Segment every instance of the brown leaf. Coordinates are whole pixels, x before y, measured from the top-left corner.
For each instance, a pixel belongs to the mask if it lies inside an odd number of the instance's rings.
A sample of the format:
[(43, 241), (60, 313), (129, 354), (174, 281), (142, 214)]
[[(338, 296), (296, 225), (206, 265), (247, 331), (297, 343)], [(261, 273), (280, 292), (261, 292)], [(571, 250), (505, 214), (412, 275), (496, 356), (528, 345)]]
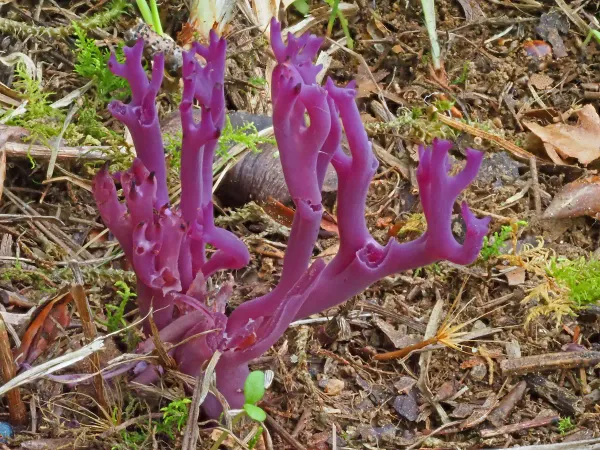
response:
[(462, 7), (465, 14), (466, 21), (470, 23), (471, 22), (485, 19), (485, 15), (477, 1), (478, 0), (459, 0), (459, 2)]
[[(264, 211), (276, 221), (284, 226), (291, 227), (294, 218), (295, 210), (291, 209), (280, 202), (270, 197), (269, 197), (266, 203), (262, 205)], [(337, 225), (335, 222), (335, 218), (326, 212), (324, 212), (320, 225), (323, 230), (333, 233), (339, 234), (339, 230)]]
[(384, 70), (371, 74), (367, 68), (362, 65), (359, 65), (356, 78), (358, 98), (367, 97), (373, 93), (377, 93), (378, 91), (377, 83), (385, 78), (390, 72)]
[(585, 178), (577, 180), (566, 185), (557, 193), (544, 213), (542, 217), (546, 219), (557, 219), (578, 217), (587, 215), (596, 218), (600, 218), (600, 176), (590, 176)]
[(401, 326), (400, 329), (396, 329), (393, 325), (375, 316), (373, 320), (375, 324), (385, 335), (391, 342), (395, 348), (400, 349), (411, 345), (416, 343), (420, 341), (420, 339), (413, 335), (408, 335), (405, 326)]
[(533, 133), (543, 141), (546, 150), (550, 158), (557, 164), (566, 164), (563, 158), (574, 158), (584, 165), (588, 164), (600, 157), (600, 117), (593, 106), (588, 104), (578, 111), (578, 121), (577, 125), (572, 125), (560, 123), (555, 124), (551, 124), (545, 127), (533, 122), (524, 122), (524, 125), (528, 127)]
[(414, 386), (417, 382), (417, 380), (413, 379), (415, 378), (404, 376), (398, 380), (394, 382), (394, 387), (395, 387), (399, 394), (407, 394)]
[(71, 320), (68, 311), (68, 304), (72, 301), (72, 296), (68, 290), (63, 290), (57, 295), (42, 305), (34, 312), (33, 317), (26, 331), (21, 340), (21, 346), (15, 350), (15, 361), (18, 365), (24, 362), (31, 364), (50, 344), (57, 336), (60, 329), (56, 326), (56, 322), (65, 328)]
[(554, 84), (554, 80), (546, 74), (535, 73), (530, 76), (530, 82), (532, 86), (539, 90), (545, 90), (549, 88)]
[(507, 270), (504, 274), (506, 276), (507, 280), (509, 286), (516, 286), (521, 285), (525, 282), (526, 272), (525, 268), (521, 267), (515, 267), (511, 270)]

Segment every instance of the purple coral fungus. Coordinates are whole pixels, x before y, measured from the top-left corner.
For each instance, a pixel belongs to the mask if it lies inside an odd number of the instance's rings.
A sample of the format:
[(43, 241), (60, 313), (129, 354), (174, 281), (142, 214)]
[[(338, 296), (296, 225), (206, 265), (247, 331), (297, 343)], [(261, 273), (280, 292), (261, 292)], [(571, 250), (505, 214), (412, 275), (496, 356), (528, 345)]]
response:
[[(137, 276), (138, 305), (143, 316), (151, 310), (162, 340), (178, 345), (171, 353), (182, 372), (195, 376), (216, 351), (222, 353), (216, 367), (217, 387), (234, 409), (243, 405), (242, 387), (249, 372), (248, 363), (268, 350), (281, 337), (291, 322), (344, 302), (386, 276), (446, 259), (461, 265), (475, 261), (490, 219), (477, 219), (464, 203), (461, 208), (467, 231), (463, 245), (457, 242), (451, 231), (453, 205), (461, 192), (475, 179), (483, 154), (468, 149), (466, 166), (457, 176), (448, 175), (450, 142), (435, 140), (431, 148), (420, 147), (420, 162), (417, 173), (421, 199), (428, 229), (420, 238), (404, 244), (392, 239), (383, 247), (369, 233), (364, 214), (368, 189), (378, 165), (360, 118), (352, 83), (345, 87), (336, 87), (330, 78), (323, 87), (315, 81), (320, 68), (313, 63), (322, 41), (309, 33), (297, 38), (290, 34), (284, 44), (279, 23), (274, 20), (271, 25), (271, 44), (278, 63), (272, 76), (273, 123), (285, 179), (296, 208), (280, 281), (267, 295), (245, 302), (227, 316), (225, 307), (233, 285), (227, 282), (216, 294), (208, 294), (204, 281), (218, 271), (243, 268), (250, 258), (247, 248), (232, 232), (215, 227), (212, 199), (212, 162), (225, 115), (224, 80), (226, 42), (212, 33), (208, 47), (197, 44), (184, 56), (182, 101), (180, 106), (183, 135), (181, 155), (181, 207), (169, 207), (164, 152), (155, 103), (163, 72), (163, 56), (155, 56), (150, 82), (141, 66), (143, 42), (125, 50), (126, 63), (110, 60), (110, 70), (128, 80), (133, 90), (131, 103), (111, 102), (110, 111), (129, 128), (138, 155), (131, 168), (117, 177), (123, 189), (124, 203), (120, 203), (113, 178), (105, 167), (96, 175), (93, 191), (103, 220), (119, 241)], [(339, 252), (328, 265), (320, 259), (310, 264), (322, 217), (321, 190), (328, 165), (332, 163), (339, 179), (338, 200)], [(159, 377), (157, 367), (138, 365), (135, 371), (138, 382), (151, 383)], [(202, 405), (207, 415), (216, 416), (222, 408), (212, 396)], [(191, 113), (194, 102), (201, 108), (201, 121), (196, 124)], [(341, 149), (342, 132), (346, 133), (350, 154)], [(150, 339), (139, 346), (142, 352), (150, 351), (154, 345)], [(207, 257), (207, 244), (217, 250)]]

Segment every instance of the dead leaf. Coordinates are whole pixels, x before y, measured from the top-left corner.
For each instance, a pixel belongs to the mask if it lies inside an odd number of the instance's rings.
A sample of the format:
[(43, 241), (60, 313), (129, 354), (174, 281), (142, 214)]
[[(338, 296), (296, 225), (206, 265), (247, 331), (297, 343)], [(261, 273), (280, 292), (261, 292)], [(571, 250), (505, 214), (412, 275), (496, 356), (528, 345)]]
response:
[(469, 359), (460, 364), (460, 368), (464, 370), (465, 369), (470, 369), (476, 366), (480, 365), (484, 365), (486, 362), (484, 358), (480, 356), (476, 356), (474, 357)]
[(54, 297), (39, 307), (37, 311), (33, 314), (32, 319), (26, 331), (21, 340), (21, 346), (14, 352), (16, 364), (26, 363), (30, 364), (41, 355), (50, 344), (58, 335), (60, 329), (57, 324), (64, 328), (70, 323), (70, 316), (68, 310), (68, 304), (72, 301), (72, 296), (68, 289), (63, 289)]
[(450, 414), (450, 416), (454, 418), (463, 419), (471, 415), (474, 410), (477, 406), (476, 404), (466, 403), (461, 403), (457, 405), (457, 406)]
[(579, 217), (587, 215), (597, 219), (600, 218), (600, 176), (590, 176), (583, 179), (580, 179), (566, 185), (557, 193), (544, 213), (542, 217), (546, 219), (558, 219)]
[(14, 306), (20, 308), (31, 308), (37, 305), (35, 304), (25, 297), (16, 292), (11, 291), (3, 289), (0, 289), (0, 302), (6, 306)]
[(464, 430), (478, 425), (485, 421), (488, 416), (498, 403), (498, 399), (497, 394), (492, 393), (486, 400), (484, 404), (480, 407), (475, 409), (469, 417), (460, 425), (460, 429)]
[(413, 335), (408, 335), (406, 331), (406, 327), (402, 325), (399, 330), (384, 320), (375, 316), (373, 320), (375, 324), (385, 335), (391, 342), (396, 349), (401, 349), (414, 344), (421, 341), (419, 338)]
[(394, 386), (399, 394), (407, 394), (414, 386), (417, 382), (414, 378), (406, 376), (403, 376), (398, 380), (394, 382)]
[[(276, 200), (270, 197), (265, 204), (262, 205), (263, 209), (269, 216), (282, 225), (290, 227), (293, 221), (295, 211)], [(321, 222), (321, 228), (332, 233), (339, 234), (338, 227), (333, 216), (326, 212), (324, 212)]]
[(21, 127), (4, 125), (0, 123), (0, 149), (2, 149), (8, 141), (16, 140), (16, 141), (20, 140), (28, 135), (29, 133), (27, 130)]
[(451, 398), (458, 392), (462, 385), (459, 381), (455, 380), (449, 380), (451, 381), (444, 382), (438, 389), (435, 395), (434, 400), (436, 402), (442, 402)]
[(525, 281), (526, 272), (525, 268), (521, 267), (514, 267), (509, 270), (505, 271), (504, 274), (506, 276), (507, 280), (509, 286), (515, 286), (522, 285)]
[[(227, 433), (227, 436), (221, 445), (222, 445), (227, 448), (235, 448), (237, 445), (236, 441), (233, 439), (229, 433)], [(211, 433), (211, 440), (216, 441), (221, 438), (221, 436), (225, 432), (217, 429), (214, 429)]]
[(343, 390), (345, 385), (344, 381), (337, 379), (333, 378), (328, 380), (327, 381), (324, 387), (324, 391), (327, 395), (331, 396), (335, 396), (340, 394)]
[(371, 74), (367, 68), (362, 65), (359, 65), (356, 77), (357, 96), (358, 98), (367, 97), (374, 93), (377, 93), (378, 91), (377, 83), (385, 78), (390, 72), (384, 70), (376, 72)]
[(594, 161), (600, 157), (600, 117), (592, 104), (587, 104), (581, 110), (577, 111), (578, 121), (577, 125), (562, 124), (564, 123), (551, 124), (545, 127), (533, 122), (524, 122), (524, 125), (530, 129), (537, 137), (541, 139), (548, 154), (554, 163), (563, 165), (567, 164), (562, 158), (575, 158), (582, 164), (586, 165)]
[(486, 17), (480, 6), (476, 0), (459, 0), (459, 2), (462, 7), (465, 14), (466, 21), (470, 23), (470, 22), (482, 20)]
[(535, 73), (530, 76), (530, 82), (532, 86), (539, 90), (545, 90), (549, 88), (554, 84), (554, 80), (546, 74)]

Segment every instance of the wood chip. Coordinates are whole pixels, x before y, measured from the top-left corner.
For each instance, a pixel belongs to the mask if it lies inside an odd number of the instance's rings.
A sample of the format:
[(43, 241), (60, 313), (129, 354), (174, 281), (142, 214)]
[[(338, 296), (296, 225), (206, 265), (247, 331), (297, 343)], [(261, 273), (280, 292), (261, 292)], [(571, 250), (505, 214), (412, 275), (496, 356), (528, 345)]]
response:
[(508, 392), (500, 402), (496, 408), (492, 411), (488, 417), (488, 419), (495, 427), (500, 427), (508, 417), (516, 405), (523, 397), (525, 393), (527, 385), (526, 381), (521, 381)]

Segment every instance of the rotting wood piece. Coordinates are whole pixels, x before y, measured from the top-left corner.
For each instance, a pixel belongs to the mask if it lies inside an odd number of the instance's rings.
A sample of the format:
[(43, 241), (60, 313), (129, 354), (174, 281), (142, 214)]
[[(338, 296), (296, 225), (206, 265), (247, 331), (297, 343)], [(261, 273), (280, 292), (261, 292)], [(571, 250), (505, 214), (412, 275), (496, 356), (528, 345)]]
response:
[(539, 375), (530, 375), (526, 377), (527, 387), (538, 396), (543, 398), (556, 407), (561, 414), (572, 416), (582, 414), (584, 411), (582, 404), (582, 399), (567, 391), (556, 384)]
[(564, 352), (536, 355), (504, 360), (500, 363), (500, 367), (504, 376), (509, 375), (520, 375), (533, 372), (559, 370), (590, 367), (600, 363), (600, 351), (580, 351), (578, 352)]

